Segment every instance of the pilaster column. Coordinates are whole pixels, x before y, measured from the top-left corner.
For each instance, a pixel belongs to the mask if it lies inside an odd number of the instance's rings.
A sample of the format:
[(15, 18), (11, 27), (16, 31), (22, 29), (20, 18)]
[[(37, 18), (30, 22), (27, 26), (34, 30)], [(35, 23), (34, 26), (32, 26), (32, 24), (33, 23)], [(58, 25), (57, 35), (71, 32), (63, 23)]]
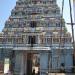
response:
[(28, 54), (24, 53), (24, 74), (26, 75), (27, 73), (27, 55)]
[(21, 65), (20, 63), (21, 66), (20, 75), (24, 75), (24, 56), (22, 52), (21, 54)]
[(38, 34), (38, 44), (42, 43), (40, 41), (40, 36)]

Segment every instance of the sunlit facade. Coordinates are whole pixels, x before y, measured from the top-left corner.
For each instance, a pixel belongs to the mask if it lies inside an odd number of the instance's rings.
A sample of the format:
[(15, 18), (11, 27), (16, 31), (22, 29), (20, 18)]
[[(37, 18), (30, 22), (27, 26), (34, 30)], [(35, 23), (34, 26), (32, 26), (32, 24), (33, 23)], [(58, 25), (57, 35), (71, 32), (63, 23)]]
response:
[(31, 75), (34, 69), (35, 69), (35, 72), (39, 74), (37, 75), (46, 75), (49, 71), (49, 73), (54, 72), (62, 72), (60, 71), (67, 72), (72, 72), (73, 66), (73, 55), (72, 57), (73, 49), (72, 44), (71, 37), (70, 33), (68, 33), (65, 26), (65, 22), (61, 15), (60, 10), (57, 4), (56, 5), (56, 0), (18, 0), (14, 9), (12, 9), (11, 14), (5, 24), (5, 26), (2, 32), (1, 34), (0, 32), (0, 62), (2, 65), (0, 66), (3, 66), (1, 69), (2, 70), (4, 70), (4, 62), (5, 59), (8, 58), (10, 62), (6, 62), (11, 64), (9, 64), (9, 71), (15, 75)]

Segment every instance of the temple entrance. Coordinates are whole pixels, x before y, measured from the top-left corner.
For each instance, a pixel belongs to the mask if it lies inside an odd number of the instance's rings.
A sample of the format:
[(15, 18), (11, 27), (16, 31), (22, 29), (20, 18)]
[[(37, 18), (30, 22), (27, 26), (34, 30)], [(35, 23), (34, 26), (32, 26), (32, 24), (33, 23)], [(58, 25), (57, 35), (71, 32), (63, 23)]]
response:
[(33, 54), (29, 53), (27, 55), (27, 75), (32, 75), (32, 55)]
[(22, 51), (24, 52), (18, 51), (16, 53), (15, 60), (14, 73), (14, 75), (43, 75), (44, 72), (44, 75), (45, 75), (46, 72), (48, 72), (48, 53), (42, 52), (44, 53), (34, 52), (30, 52)]
[(40, 55), (38, 54), (28, 53), (27, 56), (27, 75), (35, 75), (35, 74), (39, 75), (40, 67)]

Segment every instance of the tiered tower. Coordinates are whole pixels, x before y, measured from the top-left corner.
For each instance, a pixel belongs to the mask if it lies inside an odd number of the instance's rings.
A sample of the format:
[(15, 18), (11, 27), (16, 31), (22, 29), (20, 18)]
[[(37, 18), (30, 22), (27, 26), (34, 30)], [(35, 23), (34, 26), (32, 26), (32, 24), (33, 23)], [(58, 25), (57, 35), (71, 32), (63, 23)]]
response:
[[(0, 61), (2, 65), (3, 64), (5, 59), (9, 59), (10, 61), (10, 71), (15, 75), (31, 75), (33, 70), (35, 69), (35, 71), (37, 74), (39, 70), (40, 73), (38, 74), (42, 75), (46, 75), (46, 73), (51, 72), (62, 72), (60, 71), (67, 72), (72, 72), (73, 64), (72, 52), (73, 50), (71, 39), (71, 34), (66, 31), (64, 19), (63, 19), (59, 8), (56, 3), (56, 0), (18, 0), (15, 7), (11, 12), (11, 14), (8, 20), (6, 21), (5, 26), (2, 32), (1, 34), (0, 32)], [(71, 61), (68, 61), (69, 60)]]

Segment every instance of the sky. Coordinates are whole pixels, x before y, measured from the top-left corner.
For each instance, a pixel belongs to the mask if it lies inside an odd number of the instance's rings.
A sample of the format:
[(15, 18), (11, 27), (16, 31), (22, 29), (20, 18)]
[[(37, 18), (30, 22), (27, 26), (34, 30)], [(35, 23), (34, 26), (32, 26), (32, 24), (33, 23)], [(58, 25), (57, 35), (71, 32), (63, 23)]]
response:
[(5, 24), (6, 19), (7, 20), (11, 13), (11, 11), (14, 7), (16, 5), (16, 1), (18, 0), (0, 0), (0, 32), (1, 32)]
[[(16, 1), (18, 0), (1, 0), (0, 3), (0, 32), (1, 32), (5, 24), (5, 21), (8, 20), (9, 15), (10, 17), (11, 11), (14, 7), (16, 5)], [(64, 8), (65, 6), (64, 11), (64, 13), (63, 18), (64, 18), (66, 23), (70, 23), (70, 18), (69, 14), (70, 16), (69, 7), (69, 0), (63, 0), (65, 1)], [(57, 0), (57, 3), (61, 10), (61, 6), (62, 0)], [(66, 26), (69, 32), (71, 33), (71, 26), (66, 24)], [(72, 1), (73, 0), (71, 0), (71, 1)], [(73, 5), (72, 4), (72, 6), (73, 6)], [(73, 18), (74, 20), (74, 17)]]
[[(64, 0), (64, 5), (63, 18), (64, 18), (66, 23), (71, 23), (70, 14), (69, 4), (69, 0)], [(73, 23), (75, 23), (74, 10), (75, 8), (73, 6), (73, 0), (71, 0), (72, 9), (72, 13)], [(65, 24), (67, 28), (68, 32), (70, 32), (72, 37), (72, 33), (71, 25)], [(62, 0), (57, 0), (57, 3), (61, 10), (62, 6)], [(75, 24), (73, 28), (74, 30), (74, 40), (75, 38)]]

